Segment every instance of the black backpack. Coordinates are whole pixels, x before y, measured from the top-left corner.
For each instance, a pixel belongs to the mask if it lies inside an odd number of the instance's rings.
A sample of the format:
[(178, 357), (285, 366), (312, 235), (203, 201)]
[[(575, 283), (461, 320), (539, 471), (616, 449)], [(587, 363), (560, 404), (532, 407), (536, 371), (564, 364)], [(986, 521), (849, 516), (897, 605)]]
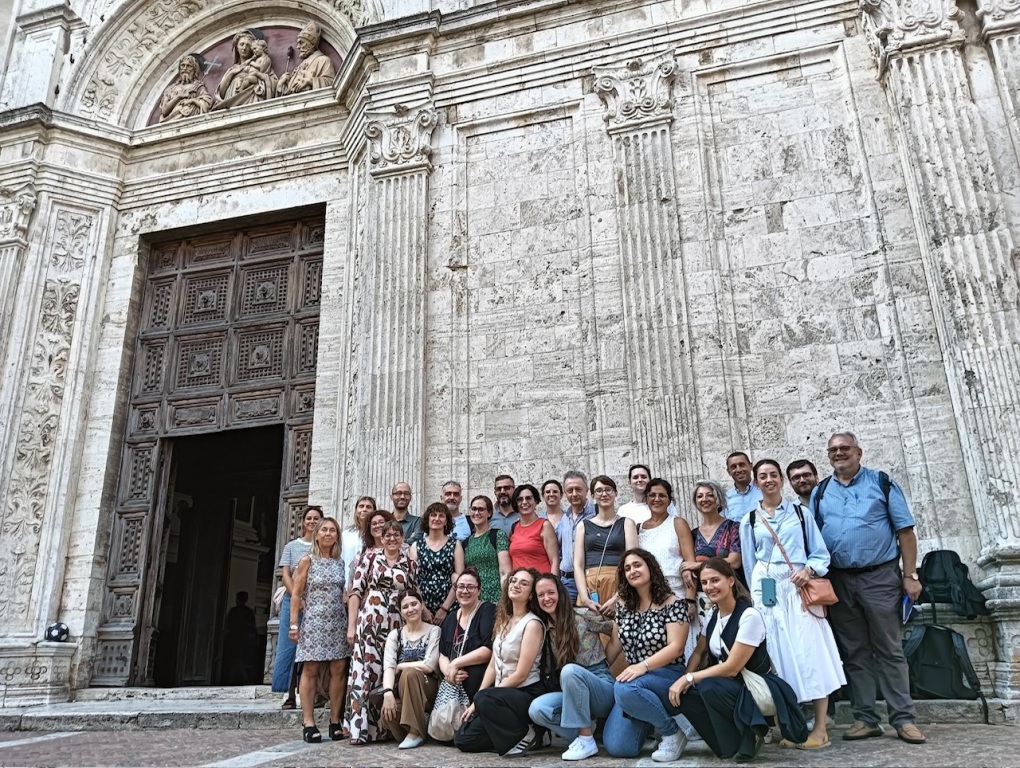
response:
[(985, 597), (969, 578), (969, 570), (954, 550), (935, 550), (924, 555), (919, 571), (919, 576), (922, 586), (921, 601), (931, 602), (933, 606), (933, 618), (937, 623), (937, 617), (934, 612), (934, 602), (951, 603), (957, 615), (972, 619), (979, 615), (987, 615), (991, 612), (987, 607)]
[(948, 699), (981, 700), (984, 722), (989, 723), (988, 706), (962, 636), (948, 627), (935, 625), (913, 625), (907, 628), (904, 635), (903, 648), (908, 663), (911, 695), (916, 699)]

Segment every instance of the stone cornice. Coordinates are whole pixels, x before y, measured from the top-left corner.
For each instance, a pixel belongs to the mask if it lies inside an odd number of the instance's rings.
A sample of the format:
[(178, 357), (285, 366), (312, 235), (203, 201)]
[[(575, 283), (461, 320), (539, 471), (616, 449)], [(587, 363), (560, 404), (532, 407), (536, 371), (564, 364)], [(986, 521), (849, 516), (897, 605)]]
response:
[(981, 18), (984, 32), (986, 36), (994, 34), (1013, 33), (1020, 32), (1020, 0), (979, 0), (977, 14)]
[(37, 31), (55, 27), (62, 28), (66, 30), (84, 28), (86, 25), (78, 15), (66, 4), (59, 4), (34, 11), (17, 17), (16, 22), (17, 26), (27, 35)]
[(889, 58), (907, 51), (939, 45), (962, 43), (964, 36), (960, 23), (962, 15), (954, 0), (860, 0), (860, 9), (866, 35), (879, 67), (880, 76), (885, 72)]

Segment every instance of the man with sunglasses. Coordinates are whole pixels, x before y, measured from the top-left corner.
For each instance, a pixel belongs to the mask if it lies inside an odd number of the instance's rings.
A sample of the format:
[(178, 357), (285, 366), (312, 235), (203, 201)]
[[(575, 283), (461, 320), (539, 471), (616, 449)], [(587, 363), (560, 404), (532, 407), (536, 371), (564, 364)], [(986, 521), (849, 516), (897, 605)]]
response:
[(810, 504), (831, 556), (829, 577), (840, 602), (830, 607), (830, 619), (836, 638), (843, 650), (845, 672), (851, 686), (851, 699), (854, 722), (842, 738), (849, 741), (883, 736), (875, 706), (879, 684), (887, 704), (889, 719), (901, 740), (914, 744), (925, 743), (925, 737), (914, 723), (914, 704), (910, 696), (908, 667), (901, 645), (901, 605), (904, 593), (916, 601), (922, 588), (916, 570), (917, 544), (913, 519), (901, 488), (886, 474), (861, 465), (862, 450), (853, 432), (836, 432), (828, 440), (827, 453), (834, 472), (813, 490)]

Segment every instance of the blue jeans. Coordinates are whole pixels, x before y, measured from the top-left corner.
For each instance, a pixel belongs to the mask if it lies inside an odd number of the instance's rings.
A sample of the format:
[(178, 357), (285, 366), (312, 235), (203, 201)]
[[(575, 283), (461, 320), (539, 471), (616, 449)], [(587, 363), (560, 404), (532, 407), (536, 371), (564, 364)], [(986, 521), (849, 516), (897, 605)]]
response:
[(572, 577), (561, 577), (561, 580), (571, 599), (571, 605), (577, 602), (578, 592), (575, 579)]
[(614, 679), (605, 660), (589, 667), (572, 664), (565, 665), (560, 674), (561, 692), (547, 693), (535, 699), (529, 707), (529, 717), (535, 724), (551, 729), (569, 743), (578, 737), (578, 729), (592, 727), (595, 719), (608, 716), (614, 705)]
[(674, 718), (681, 711), (669, 702), (668, 695), (669, 688), (685, 671), (684, 664), (678, 662), (661, 668), (652, 670), (632, 681), (624, 683), (616, 682), (614, 688), (616, 703), (626, 716), (647, 724), (665, 736), (673, 735), (680, 729)]
[(272, 692), (289, 692), (292, 671), (296, 654), (296, 644), (289, 638), (290, 614), (290, 593), (285, 593), (279, 614), (280, 626), (273, 669), (272, 686)]

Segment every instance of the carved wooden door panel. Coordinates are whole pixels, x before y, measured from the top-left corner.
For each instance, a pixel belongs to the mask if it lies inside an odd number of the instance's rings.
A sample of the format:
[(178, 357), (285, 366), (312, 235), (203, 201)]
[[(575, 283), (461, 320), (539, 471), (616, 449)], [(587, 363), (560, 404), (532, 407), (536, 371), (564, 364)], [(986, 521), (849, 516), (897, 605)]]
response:
[[(150, 681), (158, 615), (157, 586), (164, 556), (162, 499), (168, 480), (169, 459), (161, 463), (171, 437), (274, 424), (286, 424), (284, 481), (280, 503), (280, 531), (289, 530), (307, 495), (313, 410), (324, 234), (322, 216), (151, 243), (130, 382), (130, 406), (116, 503), (106, 595), (92, 684), (121, 685)], [(277, 555), (290, 538), (278, 537)]]

